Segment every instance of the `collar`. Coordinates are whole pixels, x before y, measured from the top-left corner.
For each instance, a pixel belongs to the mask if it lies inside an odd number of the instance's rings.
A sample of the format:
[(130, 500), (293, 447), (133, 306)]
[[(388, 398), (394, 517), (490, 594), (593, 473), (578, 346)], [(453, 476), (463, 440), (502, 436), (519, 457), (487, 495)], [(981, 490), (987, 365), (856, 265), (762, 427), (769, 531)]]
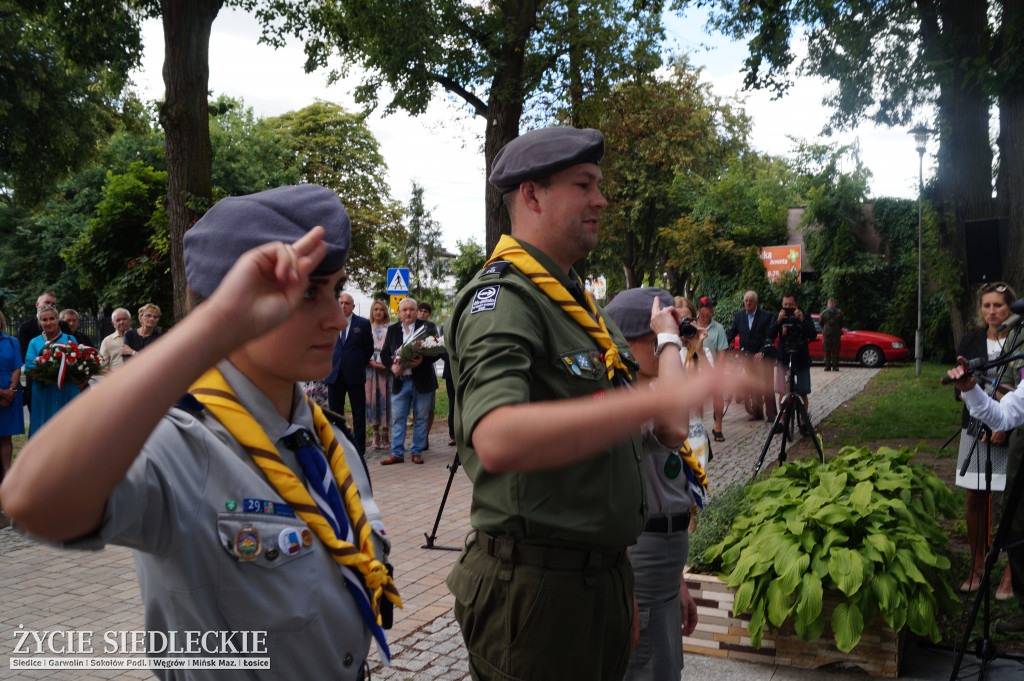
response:
[(291, 424), (279, 414), (267, 396), (250, 381), (247, 376), (232, 364), (228, 359), (219, 362), (217, 366), (225, 380), (235, 393), (240, 403), (263, 428), (269, 439), (275, 444), (281, 439), (292, 424), (304, 427), (315, 433), (316, 431), (310, 409), (297, 385), (293, 385), (292, 410), (293, 419)]
[(517, 237), (513, 237), (548, 273), (552, 277), (556, 279), (562, 286), (571, 291), (572, 282), (576, 281), (578, 277), (571, 267), (568, 273), (562, 270), (548, 255), (538, 248), (526, 241), (521, 240)]

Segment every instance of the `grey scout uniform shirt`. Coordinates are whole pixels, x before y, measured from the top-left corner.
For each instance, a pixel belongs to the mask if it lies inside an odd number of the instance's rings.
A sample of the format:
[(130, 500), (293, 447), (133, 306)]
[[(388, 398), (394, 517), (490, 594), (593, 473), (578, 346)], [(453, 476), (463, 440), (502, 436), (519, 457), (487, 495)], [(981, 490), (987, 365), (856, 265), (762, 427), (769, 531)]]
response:
[[(266, 631), (266, 654), (252, 657), (270, 657), (271, 669), (233, 673), (222, 670), (185, 670), (162, 672), (164, 679), (355, 679), (372, 639), (333, 559), (315, 534), (311, 545), (283, 550), (282, 530), (307, 528), (300, 517), (287, 515), (287, 505), (249, 456), (208, 411), (197, 417), (181, 409), (172, 409), (159, 423), (125, 477), (108, 500), (103, 523), (97, 535), (66, 545), (72, 548), (99, 549), (108, 542), (135, 548), (134, 557), (149, 631), (176, 632), (180, 642), (187, 631)], [(278, 440), (288, 425), (264, 395), (226, 360), (217, 365), (243, 405), (263, 427), (289, 467), (303, 480), (295, 455)], [(384, 561), (381, 516), (369, 490), (369, 482), (352, 444), (336, 430), (374, 532), (377, 557)], [(259, 531), (264, 547), (255, 561), (241, 562), (232, 550), (236, 534), (246, 524)], [(300, 391), (295, 390), (294, 422), (316, 432), (310, 411)], [(275, 559), (269, 560), (268, 550), (277, 549)]]
[[(607, 376), (598, 343), (514, 265), (495, 262), (458, 293), (445, 335), (456, 383), (455, 429), (461, 461), (473, 483), (471, 525), (490, 534), (512, 536), (530, 543), (592, 547), (617, 551), (634, 543), (645, 522), (640, 435), (610, 443), (607, 451), (586, 461), (554, 470), (495, 474), (485, 471), (473, 447), (472, 434), (479, 420), (500, 406), (600, 395), (615, 388)], [(635, 373), (636, 363), (623, 336), (613, 321), (600, 311), (626, 365)], [(570, 280), (548, 256), (528, 243), (519, 243), (567, 288)]]

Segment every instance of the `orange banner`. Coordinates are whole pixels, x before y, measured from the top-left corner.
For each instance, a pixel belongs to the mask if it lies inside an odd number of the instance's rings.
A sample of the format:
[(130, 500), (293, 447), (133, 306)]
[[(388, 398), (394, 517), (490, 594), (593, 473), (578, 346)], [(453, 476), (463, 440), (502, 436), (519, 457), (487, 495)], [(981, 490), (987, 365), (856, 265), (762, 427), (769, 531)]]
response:
[(802, 245), (783, 245), (759, 249), (759, 256), (766, 269), (768, 279), (774, 282), (782, 272), (792, 272), (797, 275), (799, 280), (802, 264)]

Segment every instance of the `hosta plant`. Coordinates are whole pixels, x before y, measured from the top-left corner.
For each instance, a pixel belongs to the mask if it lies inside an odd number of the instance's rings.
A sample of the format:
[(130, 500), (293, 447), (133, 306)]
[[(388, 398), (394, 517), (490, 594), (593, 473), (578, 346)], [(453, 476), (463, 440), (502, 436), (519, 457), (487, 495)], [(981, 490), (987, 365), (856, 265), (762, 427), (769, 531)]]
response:
[(879, 613), (895, 632), (908, 625), (911, 631), (937, 641), (941, 638), (936, 622), (939, 609), (956, 610), (960, 604), (941, 573), (950, 567), (949, 559), (935, 551), (947, 541), (936, 519), (941, 514), (952, 518), (957, 511), (952, 491), (925, 467), (910, 463), (913, 451), (884, 447), (873, 453), (866, 448), (847, 447), (825, 465), (811, 458), (788, 462), (746, 489), (749, 511), (735, 518), (729, 536), (706, 551), (704, 559), (722, 568), (721, 576), (735, 591), (733, 615), (750, 612), (748, 629), (753, 646), (759, 647), (766, 623), (777, 628), (791, 616), (796, 633), (807, 641), (817, 640), (824, 630), (823, 596), (827, 593), (837, 594), (839, 601), (830, 618), (837, 648), (847, 653), (856, 646), (866, 625)]

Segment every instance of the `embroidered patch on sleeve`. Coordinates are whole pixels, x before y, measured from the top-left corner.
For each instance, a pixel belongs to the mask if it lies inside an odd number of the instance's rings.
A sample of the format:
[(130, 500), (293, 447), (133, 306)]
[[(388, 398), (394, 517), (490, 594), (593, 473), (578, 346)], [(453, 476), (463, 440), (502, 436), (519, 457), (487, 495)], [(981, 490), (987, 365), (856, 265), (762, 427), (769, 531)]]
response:
[(471, 310), (471, 314), (483, 311), (493, 310), (495, 306), (497, 297), (500, 289), (500, 285), (492, 285), (478, 289), (472, 303)]

